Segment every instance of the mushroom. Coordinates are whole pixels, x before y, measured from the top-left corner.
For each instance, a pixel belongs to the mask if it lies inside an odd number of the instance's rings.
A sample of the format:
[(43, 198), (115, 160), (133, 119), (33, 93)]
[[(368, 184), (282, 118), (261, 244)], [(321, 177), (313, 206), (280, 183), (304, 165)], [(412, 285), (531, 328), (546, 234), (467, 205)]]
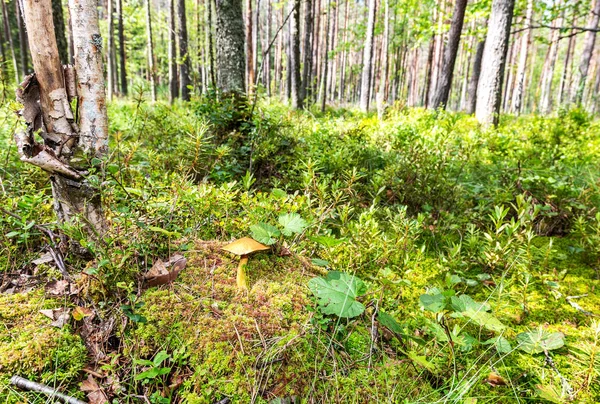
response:
[(254, 252), (267, 250), (271, 248), (262, 244), (249, 237), (244, 237), (233, 242), (222, 248), (224, 250), (240, 256), (240, 259), (237, 271), (237, 276), (236, 280), (238, 288), (243, 290), (247, 290), (247, 286), (245, 270), (244, 268), (248, 261), (248, 256)]

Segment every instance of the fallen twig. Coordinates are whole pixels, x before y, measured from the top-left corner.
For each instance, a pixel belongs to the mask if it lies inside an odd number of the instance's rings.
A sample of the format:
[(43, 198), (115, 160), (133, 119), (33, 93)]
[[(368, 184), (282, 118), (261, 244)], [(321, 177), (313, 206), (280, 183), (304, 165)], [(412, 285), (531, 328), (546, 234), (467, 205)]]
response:
[(47, 395), (51, 398), (57, 399), (65, 403), (72, 404), (88, 404), (85, 402), (70, 396), (65, 395), (50, 387), (46, 385), (31, 381), (16, 375), (11, 378), (10, 382), (16, 386), (24, 390), (39, 392)]
[(592, 312), (588, 311), (584, 309), (577, 303), (572, 301), (571, 299), (577, 299), (588, 296), (585, 293), (584, 295), (574, 296), (570, 296), (566, 297), (567, 302), (574, 308), (579, 311), (588, 316), (596, 316), (596, 314)]

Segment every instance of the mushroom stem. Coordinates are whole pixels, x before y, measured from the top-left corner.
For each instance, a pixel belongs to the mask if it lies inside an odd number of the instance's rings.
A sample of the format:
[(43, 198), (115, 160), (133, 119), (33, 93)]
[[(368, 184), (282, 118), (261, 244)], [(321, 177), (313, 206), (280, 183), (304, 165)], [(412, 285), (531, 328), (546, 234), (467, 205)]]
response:
[(245, 271), (245, 267), (248, 261), (248, 255), (243, 255), (240, 259), (237, 271), (237, 277), (236, 279), (238, 288), (242, 290), (248, 290), (246, 275)]

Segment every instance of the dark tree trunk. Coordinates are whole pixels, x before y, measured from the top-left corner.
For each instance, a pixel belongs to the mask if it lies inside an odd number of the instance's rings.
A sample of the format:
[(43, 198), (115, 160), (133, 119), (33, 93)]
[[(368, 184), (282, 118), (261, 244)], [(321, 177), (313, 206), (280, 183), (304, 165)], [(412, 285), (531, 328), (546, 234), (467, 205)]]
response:
[(485, 38), (477, 43), (477, 46), (473, 64), (473, 69), (469, 84), (467, 102), (466, 111), (469, 115), (475, 113), (476, 107), (477, 97), (477, 93), (478, 85), (481, 73), (482, 60), (485, 44)]
[(456, 58), (458, 52), (461, 34), (464, 21), (467, 0), (456, 0), (449, 35), (447, 46), (445, 50), (443, 67), (440, 79), (439, 79), (436, 92), (431, 106), (435, 109), (440, 108), (445, 108), (448, 102)]
[(305, 2), (304, 35), (304, 47), (303, 74), (301, 85), (302, 87), (302, 100), (308, 100), (310, 96), (308, 92), (310, 88), (309, 84), (311, 80), (312, 64), (312, 45), (313, 23), (313, 15), (312, 11), (313, 5), (313, 0), (308, 0)]
[(62, 4), (62, 0), (52, 0), (52, 13), (55, 30), (56, 39), (60, 60), (62, 64), (67, 64), (69, 61), (69, 56), (68, 52), (69, 46), (66, 39), (65, 31), (65, 27)]
[(216, 75), (215, 62), (214, 51), (213, 28), (213, 0), (206, 0), (206, 10), (207, 16), (206, 31), (206, 53), (208, 60), (207, 67), (210, 73), (210, 83), (213, 88), (217, 86)]
[(117, 2), (118, 25), (117, 26), (119, 46), (119, 52), (120, 56), (119, 60), (120, 66), (119, 70), (121, 94), (126, 96), (128, 92), (127, 78), (126, 67), (126, 54), (125, 41), (123, 21), (123, 11), (122, 0), (116, 0)]
[(180, 62), (179, 71), (180, 71), (179, 78), (179, 90), (182, 100), (187, 101), (190, 99), (189, 90), (190, 80), (189, 73), (190, 60), (188, 52), (188, 37), (186, 13), (185, 0), (177, 0), (178, 37), (179, 43), (179, 58)]
[(169, 0), (168, 21), (168, 62), (169, 96), (169, 101), (172, 103), (178, 96), (177, 64), (176, 37), (175, 10), (175, 0)]
[(242, 4), (240, 0), (216, 0), (216, 9), (217, 21), (216, 25), (217, 73), (217, 86), (224, 93), (236, 93), (239, 95), (245, 94), (245, 55), (244, 48), (245, 44), (244, 35), (244, 25), (242, 9)]
[(292, 107), (295, 109), (301, 109), (303, 106), (301, 74), (300, 47), (300, 14), (301, 0), (294, 0), (293, 6), (291, 26), (291, 48), (290, 52), (291, 58), (290, 62), (291, 72), (291, 91)]

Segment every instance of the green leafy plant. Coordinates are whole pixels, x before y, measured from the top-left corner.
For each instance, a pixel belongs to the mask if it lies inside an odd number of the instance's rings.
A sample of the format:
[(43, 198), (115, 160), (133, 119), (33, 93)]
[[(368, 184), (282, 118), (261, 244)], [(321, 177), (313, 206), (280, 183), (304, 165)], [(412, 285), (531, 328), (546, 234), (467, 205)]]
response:
[(517, 337), (518, 348), (530, 354), (547, 353), (547, 351), (554, 350), (564, 347), (564, 334), (558, 332), (550, 333), (541, 328), (535, 330), (518, 334)]
[(321, 277), (315, 277), (309, 281), (308, 286), (311, 291), (317, 299), (318, 308), (323, 314), (334, 315), (344, 318), (352, 318), (360, 315), (365, 311), (365, 306), (356, 299), (366, 293), (367, 288), (363, 281), (353, 275), (336, 271), (330, 271), (325, 278)]
[(308, 224), (298, 213), (287, 213), (279, 216), (278, 220), (279, 228), (266, 223), (260, 222), (250, 227), (252, 237), (257, 241), (266, 245), (272, 245), (278, 242), (282, 236), (291, 237), (295, 234), (301, 234), (306, 228)]

